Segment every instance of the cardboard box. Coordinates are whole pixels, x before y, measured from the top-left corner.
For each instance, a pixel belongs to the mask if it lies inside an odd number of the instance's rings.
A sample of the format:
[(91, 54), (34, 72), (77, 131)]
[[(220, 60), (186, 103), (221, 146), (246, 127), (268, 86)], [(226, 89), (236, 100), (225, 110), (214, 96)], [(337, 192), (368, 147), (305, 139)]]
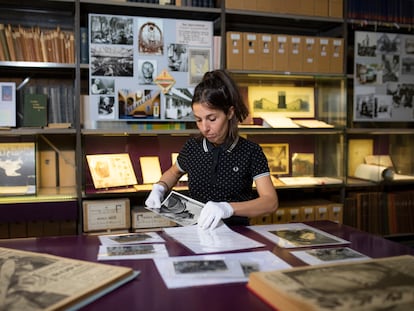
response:
[(105, 200), (87, 200), (83, 201), (83, 228), (84, 232), (101, 231), (105, 231), (109, 232), (114, 230), (129, 229), (130, 227), (130, 202), (128, 198), (121, 198), (123, 199)]
[(243, 9), (245, 10), (252, 11), (256, 11), (257, 9), (257, 0), (239, 0), (242, 4)]
[(172, 227), (177, 225), (175, 223), (157, 214), (147, 210), (143, 207), (134, 207), (131, 211), (131, 225), (132, 229), (158, 228), (168, 227)]
[(302, 72), (303, 53), (304, 41), (304, 37), (302, 36), (291, 36), (289, 37), (288, 52), (288, 71), (293, 72)]
[(318, 2), (318, 0), (300, 0), (299, 3), (299, 14), (308, 16), (312, 16), (314, 15), (315, 7), (315, 2)]
[(288, 67), (289, 53), (288, 55), (289, 45), (289, 35), (281, 35), (277, 34), (279, 35), (274, 35), (273, 40), (274, 45), (273, 52), (274, 57), (273, 62), (273, 69), (276, 71), (280, 71), (284, 72), (289, 70)]
[(226, 32), (226, 68), (230, 70), (243, 70), (243, 34), (240, 32)]
[(262, 12), (273, 12), (273, 8), (274, 6), (273, 4), (274, 0), (257, 0), (256, 3), (256, 10)]
[(317, 72), (320, 73), (329, 73), (330, 69), (331, 49), (331, 39), (329, 38), (319, 37), (317, 40), (317, 51), (318, 49), (317, 58)]
[(258, 67), (259, 58), (258, 39), (258, 35), (255, 33), (243, 33), (243, 70), (257, 70), (259, 66)]
[(305, 37), (304, 39), (304, 43), (302, 63), (302, 71), (305, 72), (313, 73), (317, 71), (317, 61), (316, 63), (317, 57), (317, 39), (314, 37)]
[(331, 203), (329, 207), (329, 218), (330, 220), (338, 223), (342, 223), (343, 221), (343, 204), (339, 203)]
[(75, 150), (61, 150), (58, 157), (59, 177), (59, 187), (76, 187), (76, 171)]
[(330, 70), (328, 70), (332, 73), (343, 73), (344, 71), (344, 40), (341, 38), (331, 38), (331, 48), (330, 53), (331, 51), (330, 64)]
[(288, 222), (301, 222), (301, 208), (299, 207), (289, 207), (291, 208), (287, 208), (287, 214)]
[(239, 0), (225, 0), (225, 8), (228, 9), (243, 9), (243, 2)]
[(281, 224), (288, 223), (288, 219), (287, 208), (285, 208), (279, 207), (273, 215), (273, 220), (272, 222), (276, 224)]
[(274, 53), (274, 45), (273, 40), (274, 36), (270, 34), (258, 34), (258, 42), (259, 40), (258, 47), (259, 45), (258, 51), (259, 57), (258, 66), (257, 70), (270, 71), (273, 69)]
[(330, 213), (329, 215), (330, 206), (329, 204), (325, 204), (323, 205), (315, 206), (315, 220), (329, 220), (329, 219)]
[(301, 217), (303, 222), (310, 221), (314, 221), (315, 219), (315, 210), (313, 206), (302, 206), (301, 209)]
[(329, 13), (329, 0), (316, 0), (314, 4), (314, 15), (316, 16), (327, 17)]
[(329, 17), (343, 18), (343, 0), (329, 0)]
[(40, 171), (40, 178), (39, 187), (42, 188), (57, 187), (57, 158), (55, 150), (43, 150), (39, 152), (39, 159), (40, 163), (39, 167)]
[(283, 1), (282, 8), (286, 13), (295, 15), (300, 14), (300, 1), (302, 0), (290, 0), (286, 1)]
[(250, 225), (259, 225), (272, 224), (273, 222), (273, 216), (271, 215), (265, 215), (263, 216), (255, 217), (250, 219)]

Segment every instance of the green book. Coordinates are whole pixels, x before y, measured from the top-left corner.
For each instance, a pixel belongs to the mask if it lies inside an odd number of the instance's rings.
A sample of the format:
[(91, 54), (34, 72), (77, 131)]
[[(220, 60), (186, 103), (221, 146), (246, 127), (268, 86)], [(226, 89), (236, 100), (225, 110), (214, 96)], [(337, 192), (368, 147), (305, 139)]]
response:
[(24, 104), (23, 127), (42, 127), (47, 126), (48, 121), (47, 116), (47, 95), (43, 94), (25, 94), (24, 99)]

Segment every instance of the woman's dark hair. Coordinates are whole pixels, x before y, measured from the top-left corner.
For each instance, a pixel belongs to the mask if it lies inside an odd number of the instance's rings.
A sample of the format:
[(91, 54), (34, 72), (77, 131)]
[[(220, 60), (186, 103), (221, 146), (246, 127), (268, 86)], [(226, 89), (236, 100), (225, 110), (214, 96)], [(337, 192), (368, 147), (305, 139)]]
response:
[(228, 138), (235, 139), (238, 134), (238, 123), (246, 119), (249, 113), (248, 108), (245, 104), (241, 95), (239, 88), (226, 70), (216, 70), (205, 73), (200, 83), (196, 86), (192, 100), (192, 106), (196, 103), (205, 104), (210, 108), (223, 111), (227, 115), (231, 107), (234, 107), (234, 116), (229, 122), (229, 129)]

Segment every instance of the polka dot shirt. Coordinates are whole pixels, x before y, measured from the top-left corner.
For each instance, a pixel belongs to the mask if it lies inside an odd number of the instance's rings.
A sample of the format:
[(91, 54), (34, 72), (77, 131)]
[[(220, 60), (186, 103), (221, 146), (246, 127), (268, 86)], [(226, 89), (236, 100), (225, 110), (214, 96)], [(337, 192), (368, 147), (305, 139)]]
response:
[[(267, 160), (260, 146), (242, 137), (238, 137), (230, 146), (223, 146), (215, 147), (204, 138), (190, 138), (182, 148), (177, 159), (177, 165), (180, 171), (188, 173), (188, 181), (190, 197), (201, 202), (205, 203), (209, 201), (222, 202), (239, 202), (253, 199), (257, 196), (252, 188), (252, 181), (266, 175), (270, 175)], [(235, 217), (242, 218), (242, 221), (237, 221), (236, 224), (246, 224), (247, 218), (243, 217)]]

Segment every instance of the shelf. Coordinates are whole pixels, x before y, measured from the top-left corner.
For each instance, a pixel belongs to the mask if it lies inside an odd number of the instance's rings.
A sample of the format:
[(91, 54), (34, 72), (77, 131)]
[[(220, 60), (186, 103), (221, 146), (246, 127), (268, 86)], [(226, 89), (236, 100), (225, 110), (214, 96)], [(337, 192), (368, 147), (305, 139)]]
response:
[(31, 136), (53, 134), (63, 135), (72, 134), (76, 134), (76, 129), (56, 129), (52, 128), (48, 129), (38, 128), (14, 128), (16, 129), (2, 128), (4, 129), (0, 129), (0, 135), (3, 136)]
[[(298, 34), (318, 36), (328, 36), (335, 37), (343, 32), (343, 24), (344, 20), (339, 18), (323, 17), (307, 16), (287, 14), (270, 13), (255, 11), (248, 11), (227, 9), (225, 14), (226, 24), (226, 31), (233, 31), (256, 32), (288, 34)], [(257, 22), (259, 18), (261, 22)]]
[(0, 197), (0, 204), (21, 203), (30, 203), (53, 202), (58, 202), (73, 201), (77, 200), (77, 196), (75, 187), (64, 187), (62, 188), (53, 188), (45, 189), (47, 188), (39, 189), (36, 195), (31, 195), (23, 196), (25, 195), (17, 196), (19, 195), (12, 196), (8, 196)]

